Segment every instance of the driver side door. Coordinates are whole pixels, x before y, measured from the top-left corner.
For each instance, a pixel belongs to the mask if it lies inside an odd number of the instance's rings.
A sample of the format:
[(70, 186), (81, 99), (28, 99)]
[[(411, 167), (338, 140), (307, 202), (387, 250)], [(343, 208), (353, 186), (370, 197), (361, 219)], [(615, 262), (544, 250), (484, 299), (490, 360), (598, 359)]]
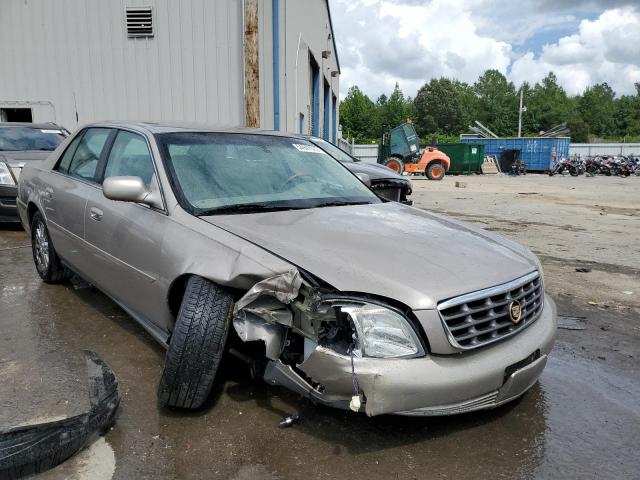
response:
[[(104, 196), (103, 191), (99, 188), (88, 200), (85, 211), (85, 238), (95, 260), (91, 276), (99, 287), (116, 300), (139, 320), (147, 323), (151, 330), (155, 327), (166, 331), (170, 320), (166, 315), (166, 294), (168, 287), (161, 274), (165, 260), (163, 253), (163, 240), (170, 221), (164, 208), (153, 208), (143, 204), (110, 200)], [(159, 189), (154, 161), (147, 139), (141, 134), (126, 130), (118, 130), (106, 160), (102, 179), (114, 176), (134, 176), (142, 178), (149, 189)]]

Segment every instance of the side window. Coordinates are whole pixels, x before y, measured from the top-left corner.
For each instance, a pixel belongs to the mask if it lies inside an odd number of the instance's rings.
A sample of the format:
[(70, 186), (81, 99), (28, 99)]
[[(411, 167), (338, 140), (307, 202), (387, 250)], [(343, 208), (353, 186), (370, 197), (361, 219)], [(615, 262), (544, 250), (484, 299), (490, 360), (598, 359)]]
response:
[(137, 134), (125, 131), (120, 131), (117, 135), (112, 147), (107, 161), (104, 178), (116, 176), (134, 176), (142, 178), (149, 189), (151, 182), (154, 174), (153, 161), (146, 142), (143, 136)]
[(62, 156), (57, 166), (56, 170), (66, 173), (68, 173), (69, 166), (71, 162), (73, 156), (77, 148), (77, 147), (83, 136), (84, 132), (82, 132), (77, 135), (69, 145)]
[(96, 180), (97, 169), (101, 153), (105, 145), (111, 131), (110, 129), (100, 128), (89, 128), (79, 143), (68, 169), (68, 173), (73, 176), (92, 181)]

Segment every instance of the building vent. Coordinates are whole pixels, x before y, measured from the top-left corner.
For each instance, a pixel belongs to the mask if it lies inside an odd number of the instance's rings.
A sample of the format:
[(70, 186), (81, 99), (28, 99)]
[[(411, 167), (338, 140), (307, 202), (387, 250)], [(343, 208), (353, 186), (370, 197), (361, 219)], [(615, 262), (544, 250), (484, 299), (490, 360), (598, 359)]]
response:
[(126, 7), (126, 19), (127, 35), (129, 38), (154, 37), (153, 28), (152, 7)]

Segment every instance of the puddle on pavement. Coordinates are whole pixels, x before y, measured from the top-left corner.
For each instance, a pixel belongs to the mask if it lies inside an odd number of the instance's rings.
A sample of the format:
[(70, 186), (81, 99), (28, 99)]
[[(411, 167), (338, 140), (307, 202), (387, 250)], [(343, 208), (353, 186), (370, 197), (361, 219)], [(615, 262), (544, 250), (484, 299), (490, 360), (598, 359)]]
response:
[[(570, 344), (558, 344), (539, 383), (521, 399), (495, 411), (440, 418), (410, 418), (387, 416), (373, 418), (317, 406), (286, 391), (249, 380), (230, 365), (224, 370), (229, 380), (214, 395), (215, 402), (202, 411), (188, 414), (157, 409), (155, 393), (165, 351), (106, 297), (92, 289), (74, 289), (72, 285), (45, 285), (37, 281), (28, 250), (0, 251), (1, 285), (21, 294), (0, 297), (0, 336), (18, 350), (21, 345), (44, 346), (52, 356), (82, 349), (94, 350), (113, 368), (120, 382), (122, 404), (115, 428), (105, 436), (115, 453), (115, 478), (232, 478), (254, 471), (256, 478), (530, 478), (637, 478), (640, 466), (637, 450), (640, 445), (640, 385), (629, 373), (583, 357)], [(278, 429), (278, 422), (290, 413), (300, 413), (302, 422), (288, 429)]]

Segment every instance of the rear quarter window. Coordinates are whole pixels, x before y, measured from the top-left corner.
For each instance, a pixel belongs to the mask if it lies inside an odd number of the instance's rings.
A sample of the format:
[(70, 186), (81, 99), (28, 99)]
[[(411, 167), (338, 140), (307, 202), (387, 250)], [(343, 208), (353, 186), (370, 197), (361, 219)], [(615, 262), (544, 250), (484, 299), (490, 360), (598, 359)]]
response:
[(74, 154), (80, 141), (84, 135), (84, 131), (76, 136), (69, 145), (63, 154), (56, 167), (55, 166), (55, 170), (65, 173), (68, 173), (68, 169)]

